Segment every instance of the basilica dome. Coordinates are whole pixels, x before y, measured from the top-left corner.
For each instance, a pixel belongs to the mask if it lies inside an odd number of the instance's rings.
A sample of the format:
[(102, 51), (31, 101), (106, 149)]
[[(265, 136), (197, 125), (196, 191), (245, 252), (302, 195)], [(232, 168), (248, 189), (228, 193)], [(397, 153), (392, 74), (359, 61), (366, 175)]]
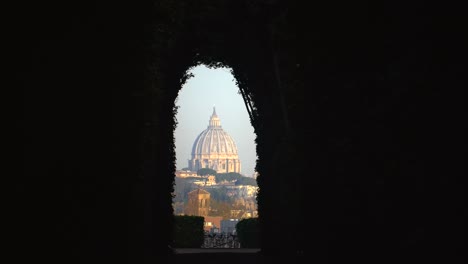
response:
[(208, 168), (213, 169), (219, 173), (235, 172), (240, 173), (240, 161), (238, 156), (236, 144), (230, 135), (222, 129), (219, 118), (216, 113), (216, 109), (213, 109), (213, 113), (210, 118), (208, 127), (198, 135), (193, 144), (191, 155), (191, 159), (189, 162), (189, 169), (195, 171), (196, 171), (202, 168)]

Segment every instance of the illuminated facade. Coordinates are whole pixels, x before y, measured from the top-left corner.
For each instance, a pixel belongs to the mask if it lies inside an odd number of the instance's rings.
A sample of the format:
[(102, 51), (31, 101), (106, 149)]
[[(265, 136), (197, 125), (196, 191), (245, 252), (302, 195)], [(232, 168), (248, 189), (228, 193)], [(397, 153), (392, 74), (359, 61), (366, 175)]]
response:
[(208, 127), (198, 135), (193, 145), (191, 155), (188, 166), (191, 171), (197, 171), (202, 168), (209, 168), (214, 170), (218, 173), (226, 173), (233, 172), (240, 173), (241, 169), (241, 163), (238, 156), (236, 144), (229, 134), (223, 130), (220, 124), (220, 120), (216, 113), (215, 108), (213, 108), (213, 113), (210, 118)]

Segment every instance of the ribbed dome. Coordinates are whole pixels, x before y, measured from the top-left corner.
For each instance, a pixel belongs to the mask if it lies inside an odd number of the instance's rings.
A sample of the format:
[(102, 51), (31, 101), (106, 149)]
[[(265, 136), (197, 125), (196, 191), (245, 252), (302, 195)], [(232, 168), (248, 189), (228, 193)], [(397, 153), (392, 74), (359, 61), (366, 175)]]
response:
[(241, 164), (237, 152), (237, 148), (234, 141), (229, 134), (228, 134), (221, 128), (220, 121), (216, 113), (215, 109), (213, 109), (213, 113), (210, 118), (208, 127), (197, 136), (192, 148), (191, 158), (189, 161), (188, 166), (189, 170), (196, 171), (202, 168), (209, 168), (214, 170), (218, 173), (226, 173), (233, 172), (240, 173), (241, 169)]
[(213, 109), (213, 113), (210, 119), (208, 127), (203, 131), (199, 134), (194, 143), (192, 149), (192, 156), (201, 155), (226, 154), (237, 155), (237, 148), (234, 141), (229, 134), (225, 132), (222, 128), (220, 124), (220, 120), (216, 114), (215, 108)]

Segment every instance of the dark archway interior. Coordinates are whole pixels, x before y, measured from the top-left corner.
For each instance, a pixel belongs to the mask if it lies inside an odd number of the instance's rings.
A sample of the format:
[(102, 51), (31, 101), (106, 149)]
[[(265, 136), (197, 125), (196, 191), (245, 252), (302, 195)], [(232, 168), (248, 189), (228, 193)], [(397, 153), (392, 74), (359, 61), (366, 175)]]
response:
[(53, 4), (42, 3), (20, 8), (13, 30), (16, 83), (24, 88), (24, 118), (20, 121), (24, 129), (24, 174), (19, 177), (14, 209), (16, 235), (11, 243), (18, 249), (18, 258), (46, 258), (49, 262), (84, 263), (148, 263), (170, 254), (172, 215), (171, 198), (174, 170), (174, 102), (189, 67), (202, 63), (214, 66), (225, 65), (232, 68), (246, 101), (256, 133), (260, 192), (258, 201), (261, 224), (262, 255), (297, 256), (318, 263), (341, 263), (346, 260), (367, 263), (421, 263), (429, 261), (460, 263), (463, 259), (463, 186), (460, 180), (463, 170), (461, 113), (463, 106), (461, 67), (457, 52), (462, 42), (455, 30), (459, 24), (454, 10), (425, 3), (322, 2), (267, 0), (179, 1), (161, 0), (135, 3)]

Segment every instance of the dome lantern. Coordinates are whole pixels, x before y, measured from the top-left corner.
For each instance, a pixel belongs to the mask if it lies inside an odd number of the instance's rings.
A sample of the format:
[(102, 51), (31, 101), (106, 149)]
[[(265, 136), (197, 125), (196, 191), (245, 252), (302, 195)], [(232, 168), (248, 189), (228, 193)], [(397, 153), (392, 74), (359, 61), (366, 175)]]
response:
[(213, 107), (213, 112), (210, 118), (208, 127), (197, 136), (192, 148), (191, 158), (188, 165), (189, 169), (193, 171), (197, 171), (202, 168), (209, 168), (221, 173), (235, 172), (240, 173), (241, 164), (238, 156), (236, 144), (230, 135), (222, 129), (219, 118), (216, 113), (215, 107)]

